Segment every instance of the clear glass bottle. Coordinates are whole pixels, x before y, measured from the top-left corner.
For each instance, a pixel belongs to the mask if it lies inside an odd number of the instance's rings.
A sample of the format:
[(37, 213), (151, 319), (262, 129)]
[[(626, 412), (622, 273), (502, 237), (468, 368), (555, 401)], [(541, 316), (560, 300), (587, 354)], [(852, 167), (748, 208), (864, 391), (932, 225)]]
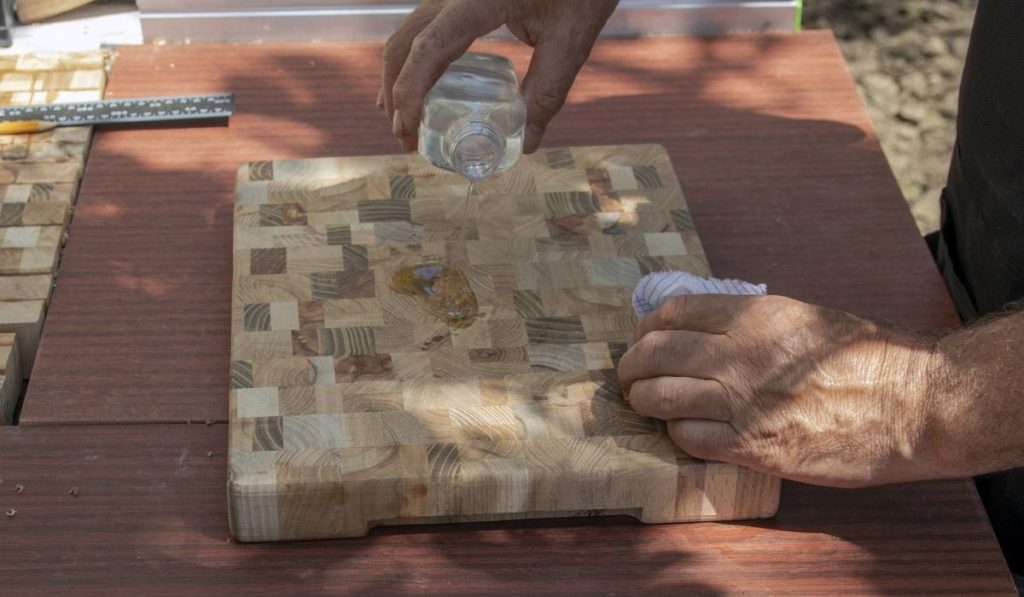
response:
[(471, 181), (478, 181), (512, 166), (521, 157), (526, 111), (512, 63), (506, 57), (468, 52), (451, 64), (426, 97), (419, 132), (419, 153), (435, 166), (459, 173)]

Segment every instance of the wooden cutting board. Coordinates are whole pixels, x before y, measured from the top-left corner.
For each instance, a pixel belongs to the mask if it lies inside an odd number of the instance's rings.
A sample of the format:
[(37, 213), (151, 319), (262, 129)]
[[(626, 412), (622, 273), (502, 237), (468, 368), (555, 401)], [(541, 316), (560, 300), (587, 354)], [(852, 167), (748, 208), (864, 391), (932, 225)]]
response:
[[(660, 422), (636, 414), (622, 398), (614, 367), (630, 342), (635, 320), (630, 304), (631, 289), (646, 272), (677, 269), (708, 275), (708, 267), (671, 163), (660, 145), (548, 149), (524, 158), (515, 168), (475, 186), (463, 241), (460, 232), (468, 184), (458, 176), (432, 168), (416, 155), (253, 162), (239, 169), (235, 210), (229, 480), (230, 521), (234, 535), (243, 542), (361, 536), (376, 525), (621, 514), (652, 523), (768, 517), (777, 509), (780, 481), (736, 466), (692, 459), (673, 446)], [(448, 324), (419, 298), (394, 291), (391, 278), (402, 267), (444, 258), (462, 272), (476, 296), (479, 314), (471, 323)]]

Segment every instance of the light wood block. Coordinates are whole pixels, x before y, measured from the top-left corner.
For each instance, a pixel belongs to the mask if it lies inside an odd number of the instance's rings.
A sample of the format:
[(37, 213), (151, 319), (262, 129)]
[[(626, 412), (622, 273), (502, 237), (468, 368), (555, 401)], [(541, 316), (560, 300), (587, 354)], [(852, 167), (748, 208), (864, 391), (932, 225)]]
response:
[(13, 227), (0, 228), (0, 248), (25, 248), (58, 247), (63, 244), (64, 231), (61, 226), (19, 226)]
[[(470, 200), (466, 241), (455, 230), (465, 208), (465, 182), (427, 166), (417, 155), (250, 163), (239, 169), (235, 215), (230, 428), (229, 498), (232, 532), (243, 542), (360, 536), (376, 525), (625, 513), (650, 523), (772, 516), (778, 504), (780, 481), (739, 467), (693, 459), (672, 445), (661, 422), (638, 415), (622, 397), (614, 367), (631, 340), (635, 322), (629, 292), (643, 274), (681, 266), (704, 275), (708, 269), (698, 242), (687, 243), (677, 222), (690, 222), (672, 164), (660, 145), (549, 149), (524, 158), (514, 169), (479, 184)], [(470, 321), (451, 323), (435, 315), (421, 299), (396, 292), (389, 281), (396, 270), (429, 258), (445, 257), (462, 272), (475, 295), (480, 314)]]
[(56, 269), (64, 237), (64, 229), (60, 226), (17, 226), (0, 228), (0, 274), (8, 275), (35, 274), (52, 274)]
[(52, 273), (56, 269), (60, 248), (53, 245), (53, 247), (29, 248), (0, 248), (0, 274), (5, 275), (36, 274)]
[(15, 334), (5, 333), (0, 335), (0, 425), (8, 425), (13, 424), (14, 413), (21, 393), (23, 379), (21, 369), (20, 357), (16, 342)]
[(46, 310), (46, 302), (42, 300), (27, 300), (23, 301), (6, 301), (0, 302), (0, 333), (16, 333), (16, 344), (21, 362), (21, 373), (26, 379), (30, 376), (37, 352)]
[(60, 201), (38, 201), (40, 202), (16, 203), (0, 203), (0, 227), (37, 226), (52, 226), (65, 227), (70, 217), (71, 210), (68, 204)]
[(53, 287), (53, 276), (49, 274), (39, 274), (37, 275), (10, 275), (0, 276), (0, 302), (12, 301), (41, 300), (48, 303)]
[(16, 184), (0, 185), (0, 203), (57, 202), (69, 205), (74, 203), (76, 196), (76, 183), (33, 183), (31, 184)]

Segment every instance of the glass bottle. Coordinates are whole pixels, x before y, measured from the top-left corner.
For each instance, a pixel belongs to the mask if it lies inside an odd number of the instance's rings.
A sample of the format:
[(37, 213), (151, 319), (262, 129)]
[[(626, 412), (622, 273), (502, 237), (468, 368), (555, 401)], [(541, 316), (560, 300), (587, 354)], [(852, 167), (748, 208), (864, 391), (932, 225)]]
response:
[(512, 166), (521, 157), (526, 112), (513, 65), (506, 57), (468, 52), (451, 64), (426, 97), (419, 132), (419, 153), (434, 165), (460, 174), (473, 183)]

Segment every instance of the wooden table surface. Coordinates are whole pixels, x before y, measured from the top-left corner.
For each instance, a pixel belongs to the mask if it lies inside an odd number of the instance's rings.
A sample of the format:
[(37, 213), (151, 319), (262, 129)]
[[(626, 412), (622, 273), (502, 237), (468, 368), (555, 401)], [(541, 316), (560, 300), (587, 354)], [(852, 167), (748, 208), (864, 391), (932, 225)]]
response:
[[(224, 499), (233, 187), (236, 166), (248, 160), (393, 153), (397, 148), (375, 107), (380, 45), (165, 46), (121, 48), (111, 75), (107, 98), (229, 91), (237, 93), (237, 113), (227, 127), (100, 131), (95, 137), (36, 366), (17, 428), (0, 428), (0, 509), (18, 513), (1, 521), (0, 568), (5, 588), (63, 590), (103, 587), (179, 594), (185, 590), (273, 592), (291, 591), (558, 592), (704, 591), (1012, 592), (1012, 582), (971, 483), (956, 481), (845, 491), (785, 483), (778, 517), (758, 523), (646, 526), (620, 518), (382, 529), (361, 540), (244, 546), (229, 542)], [(770, 291), (915, 326), (954, 326), (955, 313), (878, 146), (877, 139), (830, 33), (602, 42), (581, 75), (566, 109), (549, 130), (548, 145), (660, 142), (669, 150), (715, 274), (768, 283)], [(510, 42), (481, 44), (524, 63), (529, 51)]]

